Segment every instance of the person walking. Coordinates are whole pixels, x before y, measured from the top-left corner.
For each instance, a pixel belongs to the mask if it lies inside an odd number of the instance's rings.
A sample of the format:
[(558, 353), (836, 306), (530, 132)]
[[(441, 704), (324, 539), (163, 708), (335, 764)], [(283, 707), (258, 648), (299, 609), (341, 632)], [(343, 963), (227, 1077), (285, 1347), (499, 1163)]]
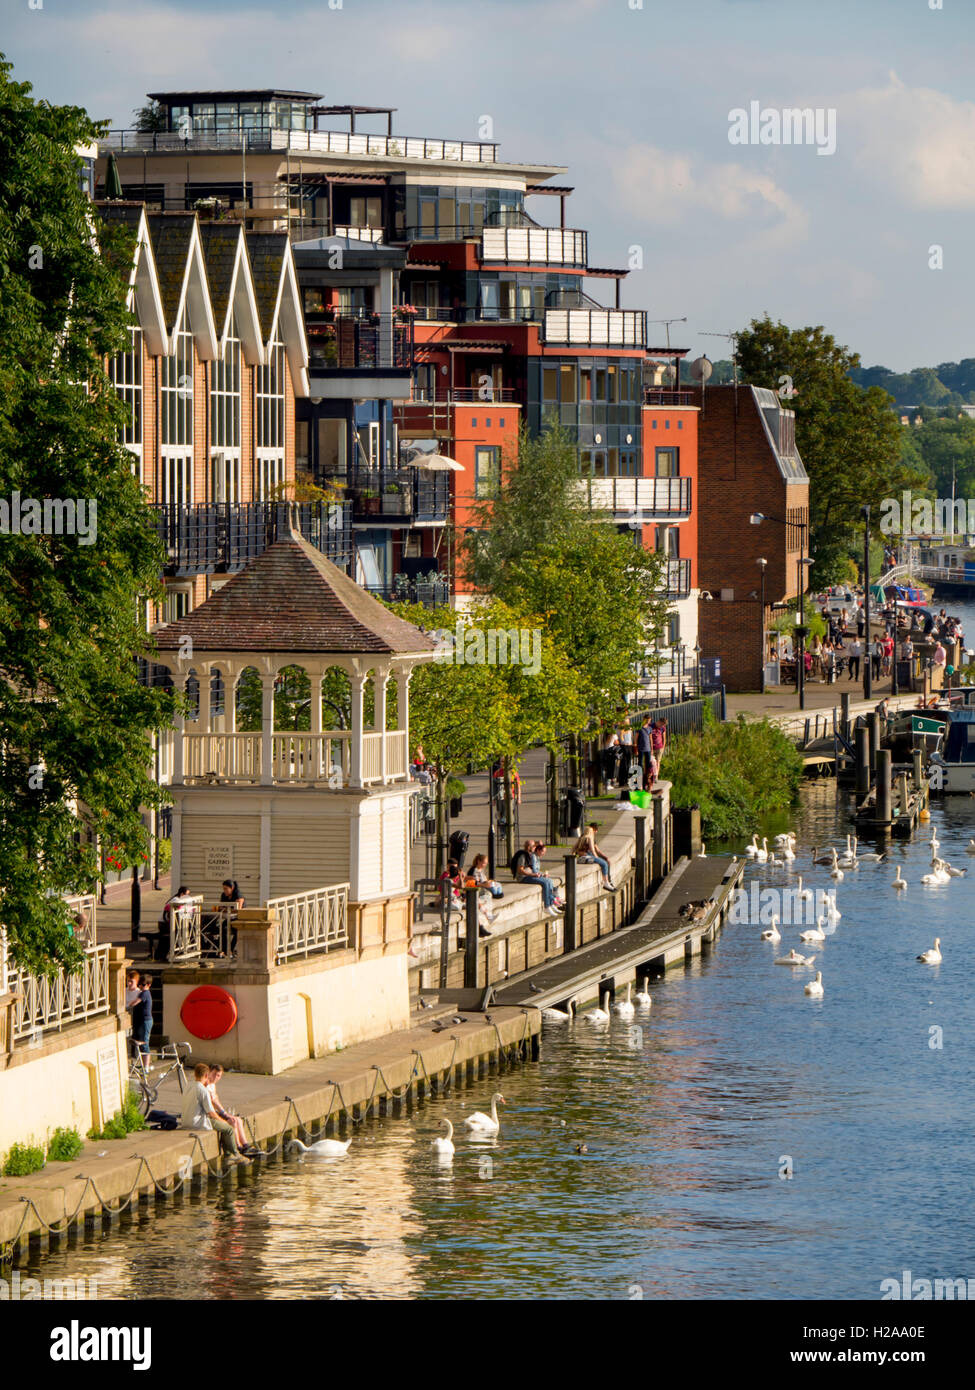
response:
[(662, 757), (666, 746), (667, 736), (667, 725), (662, 717), (651, 726), (651, 748), (658, 772), (662, 761)]
[(872, 673), (874, 679), (879, 679), (881, 675), (882, 669), (884, 650), (883, 639), (878, 636), (872, 645), (871, 653)]
[(860, 676), (860, 667), (862, 651), (862, 644), (859, 635), (852, 640), (849, 650), (849, 673), (851, 680), (858, 681)]
[(653, 759), (652, 736), (652, 718), (647, 714), (637, 734), (637, 754), (643, 777), (644, 786), (646, 786), (646, 779), (648, 770)]

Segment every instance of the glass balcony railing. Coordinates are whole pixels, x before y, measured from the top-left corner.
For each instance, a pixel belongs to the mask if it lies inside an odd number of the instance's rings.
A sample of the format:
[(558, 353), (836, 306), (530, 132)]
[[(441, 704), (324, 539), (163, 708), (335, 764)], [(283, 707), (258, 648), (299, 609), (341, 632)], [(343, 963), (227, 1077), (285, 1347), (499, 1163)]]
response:
[(641, 311), (581, 308), (546, 309), (543, 320), (542, 337), (546, 344), (642, 348), (646, 347), (646, 313)]
[(588, 265), (587, 232), (575, 229), (534, 227), (484, 227), (481, 240), (481, 260), (486, 263), (491, 262), (522, 264), (566, 265), (583, 267)]
[(638, 524), (641, 520), (649, 525), (657, 520), (689, 519), (692, 507), (692, 479), (685, 477), (650, 477), (615, 476), (617, 477), (582, 478), (577, 486), (582, 490), (591, 509), (626, 516), (629, 523)]
[(221, 130), (205, 127), (169, 132), (144, 132), (133, 129), (108, 130), (99, 141), (99, 153), (136, 154), (176, 152), (187, 150), (247, 150), (257, 152), (288, 151), (433, 161), (447, 163), (496, 163), (498, 144), (486, 142), (387, 136), (333, 131), (277, 130), (264, 127)]

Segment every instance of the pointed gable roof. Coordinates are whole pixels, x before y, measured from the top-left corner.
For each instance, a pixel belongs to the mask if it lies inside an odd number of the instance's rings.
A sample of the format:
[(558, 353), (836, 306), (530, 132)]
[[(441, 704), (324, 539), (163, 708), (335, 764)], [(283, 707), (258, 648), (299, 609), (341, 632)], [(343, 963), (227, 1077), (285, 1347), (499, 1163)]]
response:
[(387, 656), (401, 655), (424, 656), (436, 651), (434, 640), (392, 613), (293, 531), (289, 537), (277, 541), (191, 613), (153, 633), (160, 652), (178, 651), (190, 637), (195, 655), (204, 652), (355, 654)]
[(242, 225), (238, 222), (216, 223), (202, 220), (199, 224), (199, 233), (210, 293), (211, 306), (222, 353), (231, 329), (234, 311), (237, 319), (238, 333), (245, 361), (251, 366), (264, 365), (264, 351), (261, 324), (255, 297), (250, 263)]
[(310, 395), (308, 372), (308, 351), (300, 293), (290, 240), (286, 233), (269, 233), (248, 231), (247, 240), (256, 299), (266, 346), (269, 347), (276, 331), (286, 351), (295, 396), (306, 397)]
[[(135, 242), (131, 263), (127, 266), (119, 265), (120, 272), (128, 274), (128, 307), (133, 311), (144, 334), (147, 348), (151, 356), (169, 352), (169, 347), (164, 310), (144, 203), (113, 200), (97, 202), (94, 205), (103, 221), (114, 226), (123, 225), (128, 228)], [(108, 251), (107, 255), (111, 259), (115, 251)]]
[(168, 332), (174, 333), (185, 305), (188, 309), (189, 324), (196, 341), (198, 355), (205, 360), (212, 360), (218, 353), (218, 337), (211, 305), (198, 221), (195, 213), (154, 213), (147, 219)]

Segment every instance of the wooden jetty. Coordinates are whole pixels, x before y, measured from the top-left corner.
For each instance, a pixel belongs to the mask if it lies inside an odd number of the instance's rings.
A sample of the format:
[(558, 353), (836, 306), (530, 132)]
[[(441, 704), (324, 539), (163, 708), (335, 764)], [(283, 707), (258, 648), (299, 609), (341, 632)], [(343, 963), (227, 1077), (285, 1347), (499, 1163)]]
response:
[[(571, 998), (581, 1004), (615, 991), (629, 980), (648, 973), (661, 974), (666, 968), (707, 950), (725, 920), (734, 892), (743, 877), (744, 862), (727, 856), (698, 857), (680, 860), (671, 874), (633, 924), (585, 946), (544, 963), (494, 987), (494, 999), (499, 1007), (564, 1005)], [(710, 899), (714, 902), (700, 919), (690, 922), (678, 914), (683, 905)]]
[[(857, 803), (853, 815), (858, 830), (910, 837), (919, 824), (927, 808), (928, 790), (922, 774), (922, 756), (919, 750), (915, 752), (910, 772), (905, 768), (899, 769), (895, 784), (893, 777), (892, 755), (889, 749), (878, 748), (874, 755), (875, 783)], [(862, 783), (863, 771), (862, 766), (858, 770)], [(869, 776), (869, 765), (865, 770)]]

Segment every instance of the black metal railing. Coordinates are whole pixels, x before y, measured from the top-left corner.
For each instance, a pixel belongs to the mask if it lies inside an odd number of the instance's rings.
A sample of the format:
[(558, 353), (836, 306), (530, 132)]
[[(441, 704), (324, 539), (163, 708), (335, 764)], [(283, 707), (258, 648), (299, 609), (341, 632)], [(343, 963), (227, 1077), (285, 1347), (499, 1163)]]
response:
[(688, 597), (690, 593), (690, 559), (668, 559), (661, 577), (661, 592), (667, 598), (680, 599)]
[(361, 468), (333, 477), (329, 481), (343, 483), (350, 502), (353, 521), (360, 524), (409, 524), (415, 522), (445, 521), (448, 515), (450, 498), (449, 473), (410, 467), (392, 469)]
[(650, 406), (684, 406), (693, 404), (692, 392), (668, 389), (646, 388), (644, 392), (644, 404)]
[(164, 152), (178, 153), (191, 149), (216, 149), (265, 151), (274, 150), (419, 159), (448, 162), (496, 163), (498, 146), (495, 142), (434, 139), (319, 130), (278, 129), (264, 126), (218, 130), (209, 126), (190, 126), (182, 131), (145, 132), (135, 129), (110, 129), (99, 138), (99, 153), (115, 152), (129, 154)]
[(369, 593), (388, 602), (413, 603), (429, 608), (449, 605), (450, 599), (450, 586), (447, 580), (439, 577), (427, 578), (414, 578), (400, 574), (393, 577), (391, 583), (380, 585), (365, 585)]
[(349, 503), (292, 503), (272, 501), (268, 502), (186, 505), (178, 503), (150, 503), (157, 531), (167, 553), (165, 573), (171, 576), (238, 572), (277, 540), (286, 535), (292, 524), (307, 541), (334, 563), (345, 567), (353, 558)]
[(305, 315), (309, 346), (309, 372), (314, 373), (352, 369), (369, 369), (379, 371), (393, 369), (409, 370), (412, 366), (414, 345), (413, 318), (396, 313), (330, 314), (326, 313)]

